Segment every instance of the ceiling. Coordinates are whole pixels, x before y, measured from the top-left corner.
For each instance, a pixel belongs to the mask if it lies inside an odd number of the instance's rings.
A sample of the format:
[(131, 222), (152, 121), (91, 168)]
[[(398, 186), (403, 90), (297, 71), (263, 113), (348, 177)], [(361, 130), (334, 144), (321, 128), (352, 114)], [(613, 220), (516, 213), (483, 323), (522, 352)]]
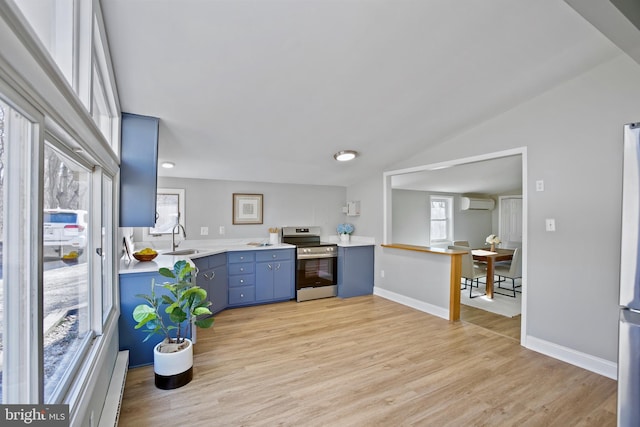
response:
[(391, 179), (392, 188), (397, 189), (440, 192), (460, 194), (471, 193), (476, 194), (493, 195), (522, 190), (522, 159), (520, 155), (511, 156), (455, 165), (450, 167), (393, 175)]
[[(161, 176), (345, 186), (377, 174), (421, 151), (533, 97), (586, 70), (621, 53), (618, 49), (563, 1), (555, 0), (532, 1), (520, 0), (462, 1), (432, 0), (101, 0), (122, 111), (160, 117), (159, 161), (175, 161), (176, 168), (158, 171)], [(339, 163), (332, 158), (335, 151), (354, 149), (361, 153), (353, 162)]]

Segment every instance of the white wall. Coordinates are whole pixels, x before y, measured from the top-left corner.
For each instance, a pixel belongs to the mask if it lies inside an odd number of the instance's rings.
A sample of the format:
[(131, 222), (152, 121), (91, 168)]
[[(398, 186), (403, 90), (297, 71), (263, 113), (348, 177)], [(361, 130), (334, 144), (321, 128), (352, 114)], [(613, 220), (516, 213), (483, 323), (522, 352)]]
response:
[[(185, 188), (185, 221), (188, 240), (268, 237), (268, 228), (273, 227), (304, 225), (321, 226), (323, 235), (335, 235), (337, 225), (347, 220), (347, 216), (341, 212), (346, 203), (346, 187), (281, 184), (235, 181), (158, 177), (158, 188)], [(263, 225), (232, 225), (232, 193), (263, 194)], [(135, 229), (134, 240), (138, 241), (142, 240), (141, 229)], [(205, 236), (200, 235), (200, 227), (209, 227), (209, 235)], [(219, 226), (225, 226), (225, 235), (219, 235)], [(357, 227), (355, 233), (360, 234)]]
[(393, 242), (407, 244), (429, 246), (429, 219), (430, 215), (429, 202), (429, 196), (427, 192), (422, 191), (404, 190), (396, 189), (392, 191), (393, 206), (392, 211), (392, 218)]
[[(618, 282), (621, 203), (622, 124), (640, 120), (640, 66), (624, 55), (584, 73), (519, 106), (387, 169), (392, 170), (434, 163), (527, 146), (528, 219), (528, 272), (528, 321), (526, 333), (536, 339), (609, 361), (615, 361), (617, 357)], [(377, 207), (377, 214), (363, 214), (359, 222), (360, 230), (382, 241), (383, 183), (381, 170), (380, 175), (347, 188), (347, 198), (361, 200), (364, 206)], [(378, 248), (376, 255), (376, 286), (396, 293), (406, 285), (401, 276), (387, 274), (381, 279), (379, 270), (396, 271), (388, 265), (395, 261)], [(557, 232), (545, 232), (544, 225), (545, 218), (556, 218)], [(545, 180), (545, 192), (535, 192), (535, 180)]]
[(453, 210), (454, 240), (467, 240), (473, 248), (484, 246), (486, 237), (498, 228), (492, 228), (492, 217), (494, 213), (497, 219), (497, 208), (492, 211), (473, 210), (461, 211), (461, 195), (457, 194), (422, 191), (393, 189), (392, 194), (392, 242), (399, 243), (429, 246), (429, 220), (430, 216), (429, 197), (433, 195), (448, 195), (454, 198)]

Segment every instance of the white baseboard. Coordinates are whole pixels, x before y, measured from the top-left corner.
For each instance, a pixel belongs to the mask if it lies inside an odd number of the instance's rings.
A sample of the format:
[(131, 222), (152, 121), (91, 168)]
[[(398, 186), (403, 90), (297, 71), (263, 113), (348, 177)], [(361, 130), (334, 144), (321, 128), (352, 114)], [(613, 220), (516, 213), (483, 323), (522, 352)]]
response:
[(112, 378), (110, 383), (99, 423), (99, 427), (108, 427), (117, 426), (119, 417), (122, 397), (125, 385), (128, 366), (129, 350), (119, 351), (116, 361)]
[(537, 338), (530, 335), (526, 337), (526, 348), (546, 355), (612, 379), (617, 381), (617, 363), (574, 350), (566, 347)]
[(384, 298), (404, 305), (427, 313), (448, 320), (449, 318), (449, 310), (409, 297), (376, 287), (375, 286), (373, 294)]

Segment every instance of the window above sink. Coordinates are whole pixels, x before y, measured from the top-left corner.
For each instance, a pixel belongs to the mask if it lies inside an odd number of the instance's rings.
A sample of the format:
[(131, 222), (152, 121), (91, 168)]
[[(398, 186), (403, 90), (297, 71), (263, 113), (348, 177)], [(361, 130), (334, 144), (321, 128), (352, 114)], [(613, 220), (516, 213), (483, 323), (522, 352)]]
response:
[(147, 241), (171, 240), (172, 231), (176, 224), (176, 220), (182, 227), (186, 227), (185, 220), (185, 190), (173, 188), (158, 188), (156, 196), (156, 220), (155, 227), (144, 227), (142, 230), (142, 240)]

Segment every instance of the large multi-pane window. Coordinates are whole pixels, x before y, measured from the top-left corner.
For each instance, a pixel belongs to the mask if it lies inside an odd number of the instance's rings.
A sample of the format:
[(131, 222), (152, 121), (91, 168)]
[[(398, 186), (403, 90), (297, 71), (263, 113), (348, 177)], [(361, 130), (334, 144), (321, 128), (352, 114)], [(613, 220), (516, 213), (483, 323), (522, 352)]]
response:
[[(53, 134), (45, 133), (44, 144), (37, 135), (45, 126), (37, 126), (0, 99), (0, 280), (2, 284), (0, 291), (0, 351), (3, 357), (0, 367), (0, 382), (2, 402), (15, 403), (54, 403), (63, 402), (89, 350), (93, 337), (102, 332), (103, 324), (113, 312), (114, 291), (113, 280), (113, 179), (86, 157), (81, 157)], [(40, 230), (34, 229), (32, 224), (41, 224)]]
[(93, 418), (101, 409), (95, 405), (96, 378), (106, 362), (116, 360), (112, 342), (117, 333), (117, 288), (114, 226), (117, 207), (115, 203), (118, 167), (117, 150), (119, 143), (119, 111), (99, 2), (79, 0), (12, 0), (0, 7), (0, 31), (13, 36), (2, 40), (7, 45), (0, 66), (0, 393), (2, 404), (69, 403), (72, 426), (98, 424)]
[(430, 196), (430, 244), (434, 244), (451, 242), (453, 239), (453, 217), (452, 212), (453, 198), (449, 196)]

